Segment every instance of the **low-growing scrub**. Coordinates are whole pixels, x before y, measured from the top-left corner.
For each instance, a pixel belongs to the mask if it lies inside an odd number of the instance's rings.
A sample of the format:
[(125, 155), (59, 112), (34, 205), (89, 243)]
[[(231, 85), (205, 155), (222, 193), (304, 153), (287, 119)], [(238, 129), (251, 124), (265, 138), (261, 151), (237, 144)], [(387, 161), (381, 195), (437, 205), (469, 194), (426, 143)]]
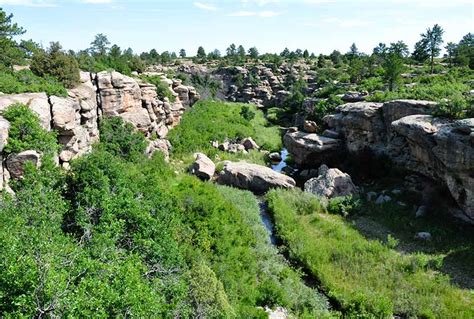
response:
[(15, 94), (31, 92), (45, 92), (49, 95), (63, 96), (67, 96), (67, 91), (62, 83), (50, 76), (43, 77), (37, 76), (27, 69), (19, 72), (0, 72), (0, 92), (7, 94)]
[[(275, 127), (268, 127), (267, 122), (262, 112), (257, 110), (255, 106), (249, 105), (205, 100), (199, 102), (183, 116), (180, 125), (173, 129), (169, 134), (170, 141), (173, 146), (173, 155), (177, 157), (181, 157), (197, 151), (203, 152), (213, 156), (220, 152), (211, 145), (211, 141), (215, 140), (222, 142), (228, 139), (242, 139), (248, 137), (252, 137), (258, 145), (268, 150), (279, 150), (281, 147), (280, 131)], [(250, 118), (249, 113), (255, 114)], [(227, 154), (220, 153), (223, 157)]]
[(474, 298), (469, 291), (459, 289), (451, 284), (448, 277), (435, 270), (439, 267), (439, 259), (423, 254), (401, 254), (380, 242), (366, 239), (340, 216), (325, 214), (319, 209), (309, 213), (307, 209), (302, 209), (297, 205), (299, 197), (303, 202), (306, 195), (295, 191), (275, 190), (267, 195), (269, 207), (273, 213), (278, 234), (287, 246), (291, 257), (297, 260), (321, 281), (322, 286), (331, 297), (339, 301), (348, 316), (371, 317), (383, 318), (398, 315), (411, 317), (442, 318), (454, 317), (459, 318), (471, 318), (474, 314)]

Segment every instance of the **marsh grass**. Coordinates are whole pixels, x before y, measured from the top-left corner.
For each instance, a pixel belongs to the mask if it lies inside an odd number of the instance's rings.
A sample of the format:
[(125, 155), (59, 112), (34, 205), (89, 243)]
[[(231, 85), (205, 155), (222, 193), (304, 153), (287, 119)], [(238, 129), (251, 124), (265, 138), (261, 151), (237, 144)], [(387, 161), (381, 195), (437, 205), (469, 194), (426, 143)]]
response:
[(288, 247), (290, 255), (299, 261), (314, 275), (321, 281), (323, 287), (330, 296), (338, 300), (347, 314), (371, 318), (386, 318), (395, 314), (411, 317), (434, 318), (472, 318), (474, 314), (474, 297), (471, 291), (460, 289), (450, 283), (449, 277), (440, 273), (437, 269), (440, 262), (438, 257), (420, 253), (402, 254), (389, 247), (392, 243), (384, 244), (378, 240), (368, 240), (341, 216), (327, 214), (319, 208), (308, 213), (307, 196), (299, 191), (274, 190), (267, 195), (268, 205), (274, 216), (277, 232)]

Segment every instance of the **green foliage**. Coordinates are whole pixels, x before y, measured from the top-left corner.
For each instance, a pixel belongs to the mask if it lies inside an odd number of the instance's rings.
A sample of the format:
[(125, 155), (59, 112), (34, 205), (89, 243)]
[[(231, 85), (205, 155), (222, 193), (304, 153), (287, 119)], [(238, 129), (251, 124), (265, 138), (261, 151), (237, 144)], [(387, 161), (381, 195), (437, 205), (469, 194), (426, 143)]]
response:
[(156, 91), (160, 99), (164, 99), (166, 97), (168, 98), (170, 102), (175, 102), (176, 98), (173, 94), (168, 84), (159, 76), (142, 76), (141, 79), (156, 86)]
[[(214, 101), (199, 101), (192, 109), (185, 113), (179, 126), (170, 131), (168, 136), (170, 141), (173, 146), (173, 155), (178, 157), (198, 151), (213, 155), (217, 154), (218, 150), (211, 146), (211, 141), (217, 140), (221, 142), (227, 139), (241, 139), (251, 136), (262, 148), (270, 150), (275, 150), (280, 149), (281, 141), (278, 129), (274, 127), (266, 127), (267, 123), (262, 112), (257, 110), (255, 106), (232, 103), (225, 103)], [(244, 107), (255, 113), (255, 117), (250, 120), (245, 119), (241, 114)]]
[(450, 100), (441, 101), (437, 106), (434, 112), (434, 116), (445, 117), (455, 119), (470, 118), (474, 116), (474, 99), (467, 100), (463, 96), (459, 95), (453, 95)]
[(393, 91), (398, 83), (401, 81), (401, 75), (404, 69), (403, 61), (400, 55), (396, 53), (390, 53), (384, 60), (383, 64), (384, 74), (384, 78), (388, 85), (390, 91)]
[[(277, 232), (288, 247), (291, 256), (300, 262), (319, 279), (326, 292), (341, 303), (344, 313), (349, 317), (355, 316), (364, 317), (391, 317), (394, 313), (409, 317), (446, 317), (469, 318), (473, 316), (474, 300), (471, 294), (452, 285), (447, 277), (426, 266), (432, 263), (429, 256), (417, 254), (400, 254), (378, 241), (368, 240), (348, 224), (339, 216), (315, 212), (308, 214), (307, 208), (303, 210), (293, 203), (298, 202), (298, 195), (284, 190), (273, 190), (267, 196), (270, 210), (274, 213)], [(440, 263), (438, 259), (433, 261), (434, 266)]]
[(129, 123), (124, 122), (121, 117), (112, 117), (110, 118), (103, 118), (100, 125), (101, 138), (102, 142), (100, 146), (110, 153), (128, 160), (135, 159), (141, 159), (145, 152), (147, 145), (144, 135), (142, 133), (135, 131), (134, 127)]
[(351, 196), (347, 196), (343, 197), (337, 197), (333, 199), (329, 200), (327, 207), (327, 211), (332, 214), (337, 214), (345, 217), (354, 213), (357, 213), (360, 209), (361, 204), (359, 199), (355, 198)]
[(0, 72), (0, 92), (7, 94), (16, 94), (30, 92), (45, 92), (49, 95), (62, 96), (62, 97), (67, 96), (67, 91), (62, 83), (52, 77), (48, 76), (41, 77), (34, 74), (28, 70), (24, 70), (17, 72)]
[(46, 131), (41, 125), (38, 116), (25, 105), (16, 104), (7, 108), (2, 114), (3, 117), (10, 122), (9, 138), (3, 151), (8, 154), (11, 153), (19, 153), (28, 150), (35, 150), (44, 154), (54, 155), (58, 150), (58, 146), (56, 140), (56, 135), (52, 132)]
[(0, 10), (0, 66), (4, 66), (9, 67), (15, 64), (24, 64), (25, 53), (22, 49), (13, 39), (16, 36), (23, 35), (26, 31), (16, 23), (13, 22), (13, 14), (7, 14), (1, 7)]
[(67, 88), (71, 88), (78, 84), (80, 80), (79, 67), (77, 60), (74, 57), (67, 54), (63, 51), (61, 45), (57, 42), (52, 42), (49, 49), (45, 51), (40, 51), (35, 54), (31, 62), (31, 68), (32, 72), (41, 77), (47, 76), (51, 76), (57, 79), (64, 84)]
[(256, 115), (256, 113), (254, 109), (250, 106), (248, 105), (244, 105), (246, 106), (243, 106), (241, 111), (240, 114), (245, 120), (250, 121), (254, 119)]

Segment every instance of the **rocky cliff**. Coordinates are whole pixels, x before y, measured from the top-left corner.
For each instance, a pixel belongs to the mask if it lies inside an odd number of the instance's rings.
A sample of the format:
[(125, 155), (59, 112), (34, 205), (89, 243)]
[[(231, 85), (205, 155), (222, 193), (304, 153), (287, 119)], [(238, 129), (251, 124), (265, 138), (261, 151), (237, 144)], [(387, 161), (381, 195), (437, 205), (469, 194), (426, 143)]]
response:
[[(150, 154), (159, 149), (167, 153), (169, 144), (165, 138), (170, 128), (178, 124), (185, 108), (195, 103), (200, 97), (193, 87), (183, 86), (179, 80), (162, 79), (169, 84), (169, 89), (175, 97), (174, 103), (165, 98), (159, 100), (155, 85), (146, 83), (141, 80), (123, 75), (117, 72), (108, 72), (104, 71), (96, 74), (81, 71), (81, 83), (76, 87), (68, 91), (68, 97), (48, 96), (44, 93), (28, 93), (12, 95), (0, 95), (0, 113), (12, 104), (19, 103), (27, 105), (39, 118), (43, 127), (47, 130), (55, 130), (58, 134), (58, 141), (62, 148), (58, 156), (58, 163), (67, 168), (71, 160), (90, 151), (93, 143), (99, 140), (100, 136), (99, 123), (101, 117), (119, 116), (144, 133), (146, 137), (158, 137), (151, 140), (147, 151)], [(7, 142), (9, 123), (0, 116), (0, 153)], [(2, 160), (0, 189), (5, 185), (10, 174), (6, 163)]]
[[(338, 107), (336, 113), (325, 117), (324, 120), (330, 128), (339, 138), (334, 140), (320, 137), (316, 134), (298, 132), (288, 133), (285, 137), (285, 144), (291, 152), (297, 153), (294, 157), (298, 164), (310, 164), (317, 159), (335, 152), (347, 151), (351, 153), (361, 152), (367, 149), (378, 155), (386, 155), (397, 165), (404, 167), (409, 170), (426, 176), (445, 185), (462, 211), (456, 212), (457, 217), (474, 224), (474, 119), (454, 120), (440, 119), (430, 115), (431, 110), (435, 103), (427, 101), (400, 100), (383, 103), (375, 103), (363, 102), (345, 104)], [(339, 142), (342, 148), (333, 148)]]

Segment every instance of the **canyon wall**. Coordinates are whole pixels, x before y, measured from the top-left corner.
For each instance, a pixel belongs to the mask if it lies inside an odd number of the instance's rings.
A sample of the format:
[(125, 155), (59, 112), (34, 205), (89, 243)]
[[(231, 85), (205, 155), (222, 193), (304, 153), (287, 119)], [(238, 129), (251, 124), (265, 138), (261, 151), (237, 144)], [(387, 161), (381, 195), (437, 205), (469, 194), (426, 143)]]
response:
[[(169, 129), (178, 124), (185, 109), (193, 105), (200, 97), (193, 87), (185, 86), (178, 80), (162, 79), (169, 84), (169, 89), (174, 97), (174, 102), (166, 98), (160, 99), (157, 94), (156, 87), (139, 79), (126, 76), (116, 72), (105, 72), (95, 73), (81, 72), (81, 83), (75, 88), (68, 90), (68, 97), (49, 96), (45, 93), (29, 93), (10, 95), (0, 95), (0, 113), (12, 104), (20, 103), (28, 106), (33, 112), (37, 114), (44, 129), (56, 131), (61, 149), (57, 159), (58, 163), (68, 169), (70, 161), (90, 151), (93, 144), (100, 139), (99, 124), (101, 118), (117, 116), (130, 123), (138, 130), (144, 133), (150, 142), (147, 153), (151, 155), (156, 149), (168, 154), (169, 143), (166, 139)], [(0, 155), (7, 141), (9, 124), (5, 119), (0, 116)], [(8, 159), (1, 158), (0, 189), (7, 184), (11, 173), (8, 168)]]

